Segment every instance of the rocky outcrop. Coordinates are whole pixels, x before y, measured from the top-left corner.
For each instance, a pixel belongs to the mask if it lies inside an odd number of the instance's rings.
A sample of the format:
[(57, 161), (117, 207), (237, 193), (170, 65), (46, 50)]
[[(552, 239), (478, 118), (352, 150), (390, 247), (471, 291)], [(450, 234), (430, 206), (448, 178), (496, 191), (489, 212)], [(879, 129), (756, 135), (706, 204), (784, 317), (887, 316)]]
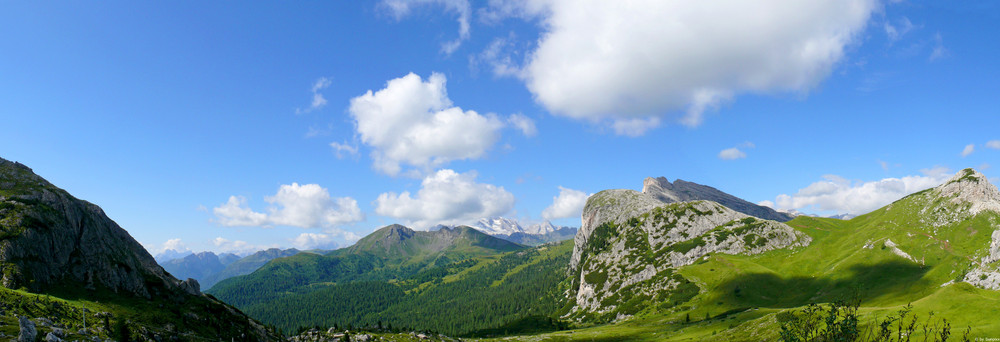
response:
[(771, 208), (755, 204), (716, 189), (712, 187), (678, 179), (671, 184), (665, 177), (651, 178), (644, 179), (642, 192), (664, 203), (684, 202), (698, 200), (704, 200), (716, 202), (733, 210), (747, 215), (769, 220), (784, 222), (791, 220), (795, 216), (785, 213), (779, 212)]
[(645, 194), (630, 190), (617, 189), (602, 191), (589, 197), (582, 212), (581, 227), (574, 238), (574, 248), (569, 267), (571, 271), (576, 269), (580, 261), (584, 248), (587, 244), (594, 230), (600, 225), (607, 222), (620, 224), (632, 217), (639, 215), (662, 204), (662, 203)]
[(677, 268), (691, 264), (710, 253), (743, 254), (757, 254), (776, 249), (808, 245), (811, 240), (808, 236), (780, 222), (751, 217), (714, 202), (708, 201), (677, 202), (666, 204), (646, 194), (628, 190), (608, 190), (596, 194), (589, 199), (583, 212), (583, 225), (576, 237), (570, 269), (576, 285), (574, 313), (612, 314), (622, 317), (632, 313), (631, 308), (621, 308), (622, 303), (630, 303), (636, 298), (659, 303), (677, 301), (676, 293), (697, 289), (689, 281), (675, 272)]
[(17, 341), (20, 342), (35, 342), (37, 334), (37, 330), (35, 324), (31, 320), (23, 316), (18, 317), (19, 325), (19, 333)]
[(33, 290), (40, 290), (57, 285), (77, 284), (89, 288), (102, 287), (117, 292), (122, 292), (148, 298), (155, 291), (175, 289), (180, 283), (164, 271), (141, 245), (113, 221), (96, 205), (77, 199), (33, 173), (31, 169), (21, 164), (0, 159), (0, 267), (3, 275), (0, 283), (7, 288), (26, 287)]

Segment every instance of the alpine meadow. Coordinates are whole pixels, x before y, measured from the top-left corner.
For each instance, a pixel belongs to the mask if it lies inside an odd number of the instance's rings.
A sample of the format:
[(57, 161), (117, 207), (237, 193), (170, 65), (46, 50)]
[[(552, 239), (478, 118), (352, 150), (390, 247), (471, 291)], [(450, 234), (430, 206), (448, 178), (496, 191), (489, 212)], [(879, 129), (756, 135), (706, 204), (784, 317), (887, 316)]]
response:
[(746, 341), (817, 342), (992, 341), (1000, 335), (1000, 139), (1000, 3), (896, 0), (714, 1), (670, 0), (396, 0), (313, 2), (6, 2), (0, 8), (0, 263), (0, 341), (248, 341), (259, 342), (496, 341)]

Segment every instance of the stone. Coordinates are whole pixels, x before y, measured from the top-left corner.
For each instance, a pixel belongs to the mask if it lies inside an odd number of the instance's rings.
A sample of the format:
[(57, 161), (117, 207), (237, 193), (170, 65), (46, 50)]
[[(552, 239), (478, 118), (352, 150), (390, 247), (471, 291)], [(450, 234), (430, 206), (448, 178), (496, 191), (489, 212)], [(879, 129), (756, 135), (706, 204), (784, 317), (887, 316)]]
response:
[(54, 333), (51, 332), (47, 334), (45, 338), (45, 341), (50, 342), (60, 342), (63, 340), (62, 339), (54, 334)]
[(180, 283), (180, 288), (186, 292), (192, 295), (199, 296), (201, 295), (200, 286), (197, 280), (192, 278), (188, 278), (188, 279)]
[(34, 342), (37, 336), (37, 332), (35, 324), (25, 316), (19, 316), (19, 333), (17, 341), (20, 342)]

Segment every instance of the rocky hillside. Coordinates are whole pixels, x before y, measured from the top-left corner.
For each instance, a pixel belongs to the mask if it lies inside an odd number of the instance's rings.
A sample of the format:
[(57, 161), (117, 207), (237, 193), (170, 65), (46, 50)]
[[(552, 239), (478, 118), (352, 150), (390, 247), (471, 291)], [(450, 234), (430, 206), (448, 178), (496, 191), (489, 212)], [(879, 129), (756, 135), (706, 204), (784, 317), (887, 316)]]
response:
[[(239, 337), (249, 340), (272, 340), (274, 336), (257, 323), (231, 307), (201, 294), (197, 280), (180, 281), (163, 270), (143, 247), (104, 213), (98, 206), (76, 198), (37, 175), (25, 165), (0, 159), (0, 282), (6, 294), (22, 302), (31, 295), (6, 289), (25, 289), (31, 292), (56, 296), (65, 295), (75, 299), (102, 303), (103, 310), (117, 312), (116, 321), (134, 320), (130, 323), (151, 333), (168, 323), (175, 329), (176, 334), (217, 338)], [(20, 310), (26, 310), (24, 306), (16, 306)]]
[(684, 202), (698, 200), (714, 201), (735, 211), (751, 216), (774, 221), (785, 222), (795, 218), (791, 215), (777, 211), (768, 207), (757, 205), (716, 189), (712, 187), (678, 179), (673, 184), (664, 177), (655, 178), (650, 177), (643, 180), (643, 193), (665, 203)]
[(148, 298), (166, 291), (183, 288), (192, 293), (198, 293), (197, 285), (182, 283), (165, 272), (145, 249), (95, 205), (75, 198), (35, 174), (25, 165), (0, 159), (0, 267), (2, 274), (0, 285), (13, 289), (25, 287), (33, 291), (42, 291), (57, 285), (76, 284), (93, 289), (99, 287)]
[(678, 202), (666, 204), (646, 194), (628, 190), (610, 190), (597, 193), (589, 199), (583, 213), (583, 226), (576, 237), (570, 266), (576, 288), (573, 312), (618, 317), (635, 313), (639, 308), (636, 304), (649, 302), (660, 303), (682, 302), (699, 291), (675, 271), (679, 268), (691, 264), (710, 253), (742, 254), (751, 255), (771, 250), (809, 245), (810, 237), (782, 223), (748, 216), (711, 201)]

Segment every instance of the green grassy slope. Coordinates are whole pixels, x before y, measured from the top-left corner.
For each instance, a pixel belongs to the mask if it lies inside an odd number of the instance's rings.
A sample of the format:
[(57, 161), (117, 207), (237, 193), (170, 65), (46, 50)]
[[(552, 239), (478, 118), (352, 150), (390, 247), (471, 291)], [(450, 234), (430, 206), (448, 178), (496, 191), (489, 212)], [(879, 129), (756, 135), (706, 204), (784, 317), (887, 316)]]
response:
[[(861, 324), (863, 328), (876, 319), (894, 313), (911, 302), (921, 322), (930, 317), (945, 318), (952, 324), (953, 336), (970, 327), (972, 338), (1000, 336), (1000, 292), (977, 288), (960, 280), (988, 252), (992, 234), (1000, 225), (1000, 214), (986, 210), (973, 217), (967, 214), (968, 205), (952, 203), (929, 190), (909, 196), (881, 209), (848, 221), (800, 216), (787, 224), (810, 236), (813, 242), (807, 247), (773, 251), (753, 256), (713, 254), (693, 264), (680, 268), (679, 273), (699, 286), (699, 294), (686, 302), (666, 310), (650, 307), (632, 319), (614, 324), (598, 325), (560, 332), (510, 338), (514, 340), (527, 339), (538, 341), (618, 341), (707, 340), (740, 341), (774, 340), (778, 338), (778, 313), (799, 309), (811, 303), (821, 303), (857, 297), (861, 300)], [(915, 340), (923, 340), (922, 332), (916, 332)]]

